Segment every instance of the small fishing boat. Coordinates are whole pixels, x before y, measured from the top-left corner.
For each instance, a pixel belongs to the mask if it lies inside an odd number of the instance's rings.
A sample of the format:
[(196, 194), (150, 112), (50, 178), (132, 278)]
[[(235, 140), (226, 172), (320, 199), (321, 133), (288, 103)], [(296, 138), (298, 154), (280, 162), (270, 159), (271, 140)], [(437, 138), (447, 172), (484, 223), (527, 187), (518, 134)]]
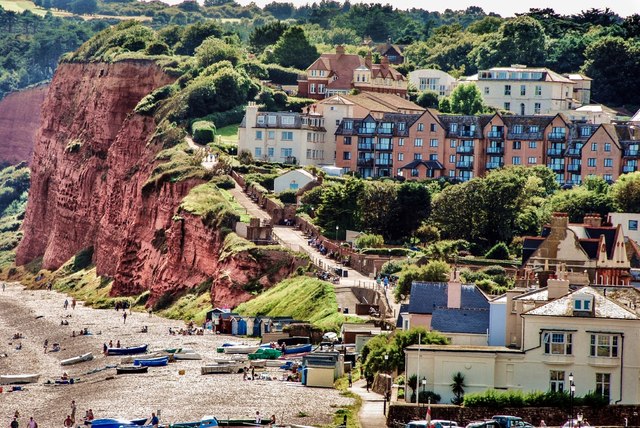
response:
[(39, 374), (19, 374), (15, 375), (0, 375), (0, 384), (24, 384), (33, 383), (37, 382), (40, 376)]
[(107, 348), (107, 355), (113, 356), (114, 355), (132, 355), (139, 354), (147, 352), (148, 345), (142, 345), (133, 347), (121, 348)]
[(116, 368), (116, 372), (118, 375), (123, 374), (132, 374), (147, 373), (148, 371), (148, 367), (146, 366), (134, 365), (118, 365)]
[(134, 365), (145, 366), (150, 367), (165, 366), (168, 364), (169, 356), (165, 356), (163, 357), (151, 358), (147, 358), (135, 359), (133, 363)]
[(147, 419), (130, 420), (124, 419), (113, 419), (106, 418), (102, 419), (95, 419), (89, 423), (91, 427), (108, 428), (131, 428), (148, 427), (152, 427), (149, 425), (144, 425)]
[(250, 354), (255, 352), (261, 347), (258, 345), (234, 345), (232, 346), (224, 347), (224, 353), (229, 354)]
[(209, 364), (201, 367), (201, 374), (204, 375), (211, 374), (215, 374), (238, 373), (243, 370), (243, 365), (236, 363), (218, 363), (216, 364)]
[(266, 348), (260, 348), (254, 353), (248, 355), (249, 360), (262, 359), (275, 359), (279, 358), (282, 354), (281, 350), (276, 349)]
[(285, 354), (292, 354), (307, 353), (312, 351), (312, 345), (310, 344), (302, 344), (300, 345), (296, 345), (290, 346), (285, 348), (284, 353)]
[(90, 352), (85, 354), (67, 359), (61, 361), (60, 364), (64, 366), (67, 365), (71, 365), (83, 362), (92, 360), (94, 358), (93, 354)]
[(201, 360), (202, 358), (200, 354), (193, 352), (189, 352), (187, 353), (177, 353), (173, 354), (173, 358), (176, 360)]

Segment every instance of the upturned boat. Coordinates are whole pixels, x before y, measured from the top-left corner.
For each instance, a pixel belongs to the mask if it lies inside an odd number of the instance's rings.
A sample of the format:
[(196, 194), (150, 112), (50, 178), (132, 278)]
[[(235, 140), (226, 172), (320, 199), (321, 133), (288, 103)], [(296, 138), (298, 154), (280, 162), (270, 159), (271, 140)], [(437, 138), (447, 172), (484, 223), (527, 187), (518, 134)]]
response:
[(173, 358), (176, 360), (200, 360), (202, 359), (201, 355), (195, 352), (188, 352), (186, 353), (177, 353), (173, 354)]
[(250, 354), (255, 352), (261, 347), (258, 345), (234, 345), (232, 346), (224, 347), (224, 353), (229, 354)]
[(67, 365), (71, 365), (83, 362), (92, 360), (94, 358), (93, 354), (90, 352), (85, 354), (74, 357), (67, 359), (61, 361), (60, 364), (64, 366)]
[(310, 344), (304, 344), (300, 345), (294, 345), (286, 347), (284, 351), (284, 354), (292, 354), (307, 353), (312, 351), (312, 345)]
[(242, 364), (232, 363), (219, 363), (215, 364), (211, 364), (207, 365), (201, 367), (201, 374), (203, 375), (212, 374), (216, 374), (239, 373), (243, 368)]
[(149, 358), (145, 358), (135, 359), (133, 363), (135, 365), (150, 367), (167, 366), (169, 358), (167, 355), (163, 357)]
[(137, 354), (146, 353), (148, 345), (145, 344), (140, 346), (121, 348), (107, 348), (107, 355), (133, 355)]
[(23, 384), (34, 383), (38, 381), (40, 374), (16, 374), (14, 375), (0, 375), (0, 384)]

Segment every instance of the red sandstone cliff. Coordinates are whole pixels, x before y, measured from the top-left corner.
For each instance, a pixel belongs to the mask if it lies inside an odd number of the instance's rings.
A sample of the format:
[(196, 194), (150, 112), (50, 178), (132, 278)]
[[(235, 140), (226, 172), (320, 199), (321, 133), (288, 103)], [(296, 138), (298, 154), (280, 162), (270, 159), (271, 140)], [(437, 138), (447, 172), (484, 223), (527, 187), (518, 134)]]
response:
[(63, 64), (58, 68), (43, 108), (43, 116), (32, 163), (32, 184), (29, 203), (23, 227), (24, 237), (17, 250), (16, 263), (23, 264), (42, 255), (44, 268), (55, 269), (86, 247), (93, 246), (97, 274), (114, 278), (112, 293), (118, 295), (139, 293), (151, 289), (151, 302), (164, 293), (195, 286), (210, 278), (213, 283), (211, 292), (213, 303), (234, 305), (251, 297), (240, 285), (252, 279), (265, 284), (278, 280), (294, 268), (291, 259), (278, 261), (266, 277), (267, 266), (273, 266), (271, 259), (281, 258), (282, 254), (269, 254), (260, 262), (244, 253), (225, 261), (218, 260), (223, 237), (218, 230), (206, 228), (199, 217), (182, 214), (178, 220), (176, 214), (181, 201), (198, 180), (164, 184), (152, 192), (143, 193), (142, 188), (155, 165), (154, 160), (161, 147), (149, 142), (156, 128), (153, 117), (137, 115), (131, 111), (147, 93), (172, 81), (155, 63), (143, 61), (124, 61), (112, 64)]
[(40, 86), (9, 94), (0, 101), (0, 162), (6, 162), (14, 164), (24, 161), (30, 161), (35, 143), (36, 132), (40, 124), (41, 107), (48, 89), (48, 85), (38, 85)]

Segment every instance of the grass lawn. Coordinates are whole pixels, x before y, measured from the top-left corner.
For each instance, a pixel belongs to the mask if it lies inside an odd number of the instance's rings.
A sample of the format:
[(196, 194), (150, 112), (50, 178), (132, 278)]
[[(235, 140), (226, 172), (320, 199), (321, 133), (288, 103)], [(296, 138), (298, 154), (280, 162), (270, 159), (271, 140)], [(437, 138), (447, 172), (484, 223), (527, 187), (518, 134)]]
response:
[[(36, 6), (32, 1), (26, 0), (0, 0), (0, 7), (7, 11), (13, 11), (17, 13), (21, 13), (28, 10), (37, 15), (43, 16), (47, 13), (46, 9)], [(152, 17), (142, 16), (118, 16), (96, 15), (76, 15), (66, 11), (51, 9), (49, 10), (55, 17), (67, 17), (76, 16), (86, 20), (95, 19), (117, 19), (126, 20), (151, 21)]]
[(240, 221), (248, 224), (250, 220), (250, 215), (246, 213), (246, 209), (237, 202), (231, 193), (224, 189), (219, 189), (220, 193), (228, 200), (231, 205), (234, 212), (240, 216)]
[(221, 139), (223, 143), (231, 143), (238, 144), (238, 130), (239, 124), (230, 125), (219, 129), (217, 129), (216, 133)]

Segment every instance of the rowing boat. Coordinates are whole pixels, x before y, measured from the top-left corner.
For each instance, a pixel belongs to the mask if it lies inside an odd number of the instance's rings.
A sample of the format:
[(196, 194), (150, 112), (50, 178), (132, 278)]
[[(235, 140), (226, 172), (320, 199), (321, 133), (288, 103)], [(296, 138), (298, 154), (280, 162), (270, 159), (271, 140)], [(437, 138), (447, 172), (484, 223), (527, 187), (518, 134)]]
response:
[(116, 368), (116, 373), (119, 374), (130, 374), (147, 373), (149, 367), (145, 366), (133, 365), (118, 365)]
[(261, 347), (258, 345), (234, 345), (232, 346), (224, 347), (224, 353), (231, 354), (250, 354), (255, 352)]
[(133, 347), (121, 348), (107, 348), (107, 355), (131, 355), (145, 353), (148, 345), (142, 345)]
[(149, 367), (166, 366), (168, 363), (169, 356), (165, 356), (163, 357), (151, 358), (147, 358), (135, 359), (133, 363), (134, 365), (145, 366)]
[(201, 375), (213, 374), (234, 373), (239, 373), (243, 369), (242, 365), (238, 364), (223, 364), (220, 363), (207, 365), (201, 367)]
[(93, 354), (89, 352), (85, 354), (67, 359), (61, 361), (60, 364), (64, 366), (66, 365), (70, 365), (79, 363), (92, 360), (94, 358)]
[(201, 360), (202, 358), (200, 354), (193, 352), (188, 352), (186, 353), (177, 353), (173, 354), (173, 358), (176, 360)]
[(39, 374), (19, 374), (15, 375), (0, 375), (0, 384), (24, 384), (33, 383), (37, 382), (40, 376)]

